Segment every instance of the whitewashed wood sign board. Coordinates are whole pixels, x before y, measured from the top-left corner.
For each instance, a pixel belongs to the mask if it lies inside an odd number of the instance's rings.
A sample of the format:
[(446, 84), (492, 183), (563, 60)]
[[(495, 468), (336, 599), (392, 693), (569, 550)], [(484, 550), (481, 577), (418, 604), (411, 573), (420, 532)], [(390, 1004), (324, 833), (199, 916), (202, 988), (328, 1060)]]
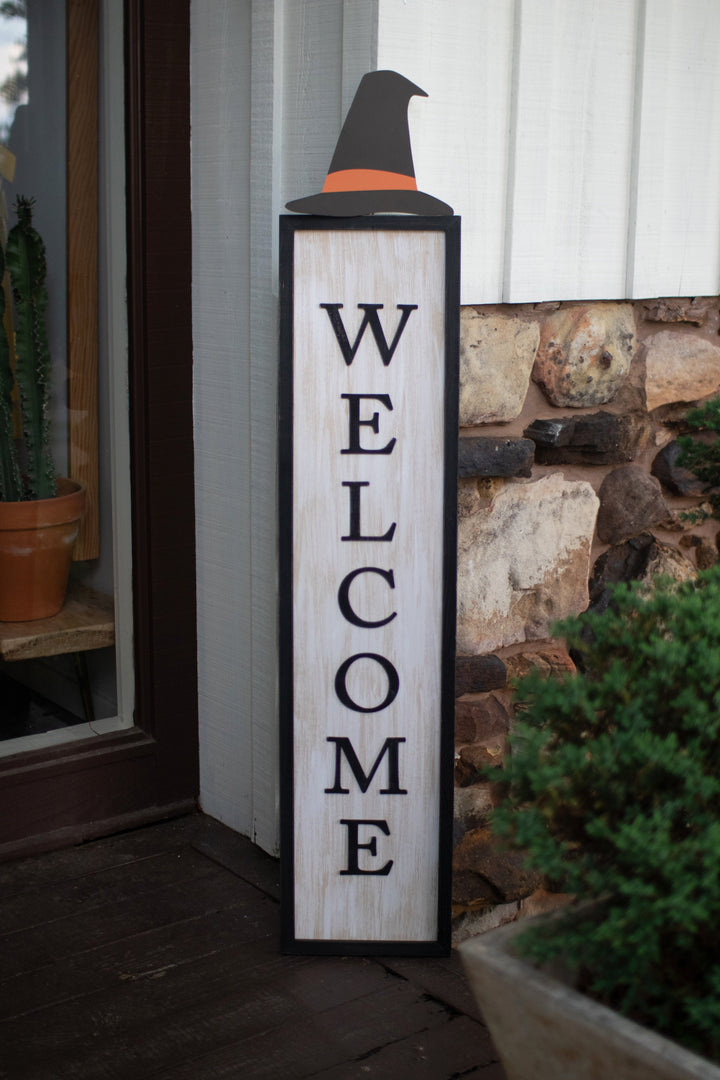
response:
[(457, 484), (457, 421), (460, 223), (458, 218), (390, 216), (349, 218), (281, 217), (280, 540), (282, 781), (283, 949), (295, 953), (442, 955), (449, 949), (450, 926)]

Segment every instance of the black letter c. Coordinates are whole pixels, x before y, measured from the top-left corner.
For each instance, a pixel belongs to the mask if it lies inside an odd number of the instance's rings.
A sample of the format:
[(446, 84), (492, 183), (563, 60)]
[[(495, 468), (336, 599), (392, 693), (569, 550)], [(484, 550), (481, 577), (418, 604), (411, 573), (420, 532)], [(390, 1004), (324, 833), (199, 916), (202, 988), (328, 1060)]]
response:
[(343, 580), (338, 591), (338, 602), (341, 612), (346, 620), (354, 625), (365, 628), (376, 628), (384, 626), (398, 615), (395, 611), (384, 619), (373, 621), (363, 619), (354, 612), (349, 599), (349, 588), (356, 577), (363, 573), (374, 573), (379, 575), (389, 584), (390, 588), (395, 589), (393, 570), (385, 570), (375, 567), (361, 567), (349, 573)]

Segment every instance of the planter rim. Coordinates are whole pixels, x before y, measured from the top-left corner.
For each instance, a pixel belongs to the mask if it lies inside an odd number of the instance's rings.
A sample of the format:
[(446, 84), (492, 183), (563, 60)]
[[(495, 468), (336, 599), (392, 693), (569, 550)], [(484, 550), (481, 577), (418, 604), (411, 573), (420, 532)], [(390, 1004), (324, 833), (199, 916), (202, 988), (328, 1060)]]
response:
[(476, 962), (492, 974), (504, 979), (517, 978), (526, 982), (530, 978), (547, 999), (551, 1000), (559, 1015), (600, 1031), (611, 1030), (630, 1044), (655, 1056), (657, 1060), (684, 1070), (682, 1074), (702, 1080), (720, 1080), (720, 1068), (713, 1062), (596, 1001), (519, 956), (513, 947), (513, 941), (532, 924), (562, 917), (563, 911), (518, 921), (492, 930), (463, 942), (458, 947), (466, 972)]
[(81, 483), (58, 476), (57, 481), (58, 492), (56, 496), (44, 499), (13, 501), (0, 501), (0, 530), (12, 530), (50, 526), (82, 516), (85, 497), (85, 488)]

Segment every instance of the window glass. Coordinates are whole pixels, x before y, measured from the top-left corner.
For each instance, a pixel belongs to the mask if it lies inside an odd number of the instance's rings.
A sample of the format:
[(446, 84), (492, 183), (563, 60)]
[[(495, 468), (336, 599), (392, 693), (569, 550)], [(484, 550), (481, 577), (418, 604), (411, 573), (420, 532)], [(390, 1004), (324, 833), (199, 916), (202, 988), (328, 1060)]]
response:
[[(94, 257), (97, 201), (78, 216), (68, 204), (77, 189), (68, 183), (69, 164), (66, 147), (77, 145), (69, 135), (66, 59), (72, 67), (75, 38), (67, 29), (65, 0), (18, 0), (0, 3), (0, 238), (4, 247), (18, 221), (19, 198), (31, 200), (32, 224), (45, 248), (47, 305), (44, 314), (50, 358), (49, 398), (50, 442), (57, 476), (82, 480), (86, 488), (84, 509), (67, 588), (58, 613), (15, 617), (12, 606), (2, 610), (4, 582), (22, 572), (4, 569), (2, 548), (0, 557), (0, 755), (102, 733), (131, 721), (120, 715), (116, 655), (115, 590), (118, 543), (115, 515), (118, 468), (115, 433), (125, 404), (112, 395), (120, 373), (110, 367), (120, 362), (102, 329), (97, 335), (98, 298), (93, 297), (78, 310), (67, 307), (85, 286), (82, 271), (74, 274), (68, 230), (92, 228)], [(4, 331), (15, 367), (21, 362), (23, 317), (17, 292), (6, 311)], [(23, 480), (31, 473), (23, 446), (26, 439), (16, 403), (15, 434)], [(97, 116), (97, 79), (84, 84), (96, 100), (73, 99), (72, 108), (91, 117)], [(100, 258), (100, 311), (108, 310), (107, 280), (114, 276)], [(90, 458), (98, 480), (85, 480), (85, 466)], [(95, 128), (92, 123), (91, 167), (96, 167)], [(9, 296), (16, 279), (5, 280), (5, 294)], [(0, 539), (3, 531), (3, 504), (0, 500)], [(90, 39), (90, 48), (98, 48), (97, 34)], [(87, 524), (94, 539), (84, 540)], [(87, 54), (88, 40), (78, 39)], [(106, 243), (101, 222), (100, 246)], [(41, 591), (25, 587), (25, 595)], [(101, 193), (101, 214), (107, 198)], [(105, 71), (100, 84), (110, 83)], [(98, 276), (92, 271), (92, 289)]]

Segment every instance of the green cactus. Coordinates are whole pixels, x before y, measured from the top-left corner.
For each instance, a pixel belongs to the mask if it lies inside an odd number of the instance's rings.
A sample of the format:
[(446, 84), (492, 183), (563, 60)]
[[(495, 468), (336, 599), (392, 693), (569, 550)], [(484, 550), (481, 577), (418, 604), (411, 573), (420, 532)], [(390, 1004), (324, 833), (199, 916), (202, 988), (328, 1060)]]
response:
[[(47, 306), (45, 246), (32, 224), (33, 200), (20, 196), (16, 201), (17, 222), (8, 235), (5, 258), (10, 275), (15, 311), (15, 378), (19, 392), (23, 435), (19, 449), (15, 445), (11, 400), (12, 380), (8, 342), (0, 327), (0, 498), (6, 502), (47, 498), (56, 495), (55, 469), (50, 446), (50, 421), (49, 410), (51, 362), (45, 322), (45, 311)], [(0, 320), (4, 306), (4, 296), (0, 302)]]
[(14, 378), (10, 362), (10, 352), (7, 338), (2, 325), (5, 314), (5, 292), (1, 284), (5, 271), (5, 258), (0, 246), (0, 501), (20, 501), (23, 496), (22, 480), (14, 434), (14, 423), (12, 393), (14, 385)]

